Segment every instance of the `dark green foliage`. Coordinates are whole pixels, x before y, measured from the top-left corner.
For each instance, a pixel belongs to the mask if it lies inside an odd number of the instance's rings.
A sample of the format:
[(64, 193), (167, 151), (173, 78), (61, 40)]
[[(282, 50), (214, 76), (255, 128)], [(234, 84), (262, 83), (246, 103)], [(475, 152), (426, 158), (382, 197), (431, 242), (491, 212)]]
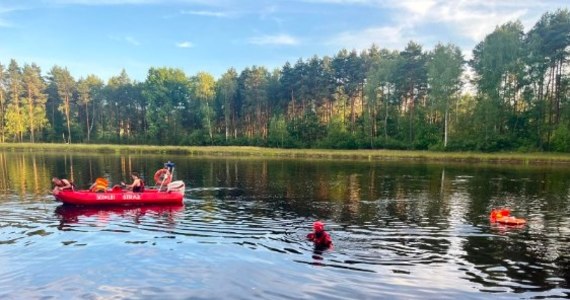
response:
[(339, 149), (356, 149), (357, 144), (356, 137), (347, 130), (342, 124), (338, 123), (334, 123), (329, 126), (327, 135), (318, 144), (318, 148)]
[(439, 127), (435, 124), (430, 124), (428, 123), (416, 129), (416, 135), (413, 146), (413, 150), (430, 150), (433, 148), (443, 148), (439, 145), (441, 145), (442, 137), (442, 133)]
[(182, 141), (182, 145), (195, 146), (207, 145), (209, 139), (208, 132), (205, 130), (195, 130), (183, 137)]
[(191, 106), (190, 99), (190, 83), (188, 79), (182, 71), (178, 69), (163, 68), (157, 69), (151, 68), (149, 72), (142, 94), (147, 100), (149, 108), (146, 112), (145, 118), (148, 125), (148, 138), (162, 144), (179, 144), (180, 136), (187, 134), (189, 128), (184, 125), (193, 125), (201, 122), (196, 120), (195, 113), (189, 110)]
[(293, 139), (297, 141), (298, 145), (304, 148), (310, 148), (323, 138), (325, 134), (325, 130), (324, 126), (320, 124), (316, 114), (312, 110), (308, 110), (302, 118), (298, 118), (288, 124), (287, 131), (291, 137)]
[(556, 129), (553, 134), (552, 143), (552, 150), (558, 152), (570, 152), (570, 129), (568, 125), (569, 124), (563, 124)]

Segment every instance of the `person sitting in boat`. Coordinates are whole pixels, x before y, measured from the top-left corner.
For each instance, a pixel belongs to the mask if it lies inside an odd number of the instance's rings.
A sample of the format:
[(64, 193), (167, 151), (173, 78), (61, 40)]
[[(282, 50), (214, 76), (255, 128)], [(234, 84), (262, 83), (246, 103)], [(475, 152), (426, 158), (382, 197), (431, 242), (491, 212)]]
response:
[(121, 182), (121, 185), (125, 187), (127, 190), (131, 190), (134, 192), (143, 192), (144, 190), (144, 181), (140, 178), (138, 173), (137, 172), (133, 172), (132, 171), (131, 176), (133, 180), (133, 183), (129, 185), (127, 185), (123, 182)]
[(70, 180), (63, 178), (61, 179), (57, 177), (53, 177), (52, 180), (53, 185), (54, 183), (54, 187), (53, 192), (56, 192), (68, 190), (70, 191), (74, 190), (74, 186), (72, 182)]
[(324, 223), (320, 222), (321, 221), (317, 221), (313, 223), (313, 232), (307, 235), (307, 239), (308, 239), (314, 243), (315, 247), (322, 248), (326, 249), (332, 246), (332, 240), (330, 236), (324, 229)]

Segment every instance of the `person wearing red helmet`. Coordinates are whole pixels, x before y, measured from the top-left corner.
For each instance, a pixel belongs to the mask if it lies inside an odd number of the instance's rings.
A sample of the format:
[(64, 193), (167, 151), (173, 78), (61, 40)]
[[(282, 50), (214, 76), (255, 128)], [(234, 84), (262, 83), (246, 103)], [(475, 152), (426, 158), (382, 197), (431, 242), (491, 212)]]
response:
[(317, 221), (313, 223), (313, 232), (307, 235), (307, 239), (313, 242), (316, 247), (323, 248), (329, 248), (332, 244), (332, 240), (330, 236), (324, 229), (324, 223), (320, 222), (321, 221)]

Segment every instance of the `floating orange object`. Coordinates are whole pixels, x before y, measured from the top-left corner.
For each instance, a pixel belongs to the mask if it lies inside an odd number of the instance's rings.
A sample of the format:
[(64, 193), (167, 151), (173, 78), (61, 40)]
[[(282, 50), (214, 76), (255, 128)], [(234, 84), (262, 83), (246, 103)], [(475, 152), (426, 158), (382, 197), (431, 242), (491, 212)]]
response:
[(93, 192), (105, 192), (108, 186), (108, 180), (104, 178), (100, 177), (98, 178), (97, 178), (94, 185), (92, 185), (91, 190)]
[(490, 218), (492, 219), (496, 219), (510, 216), (510, 209), (503, 208), (505, 209), (493, 209), (491, 212)]
[(172, 174), (169, 173), (168, 169), (164, 168), (165, 169), (160, 169), (155, 172), (154, 177), (154, 178), (156, 185), (168, 185), (172, 180)]
[(498, 223), (508, 225), (522, 225), (526, 224), (526, 220), (521, 218), (517, 218), (512, 216), (510, 216), (510, 209), (502, 208), (504, 209), (493, 209), (491, 212), (490, 217), (490, 221), (494, 223)]
[(511, 217), (507, 217), (497, 218), (496, 221), (498, 223), (508, 225), (522, 225), (526, 224), (526, 220), (521, 218), (518, 218), (510, 216)]

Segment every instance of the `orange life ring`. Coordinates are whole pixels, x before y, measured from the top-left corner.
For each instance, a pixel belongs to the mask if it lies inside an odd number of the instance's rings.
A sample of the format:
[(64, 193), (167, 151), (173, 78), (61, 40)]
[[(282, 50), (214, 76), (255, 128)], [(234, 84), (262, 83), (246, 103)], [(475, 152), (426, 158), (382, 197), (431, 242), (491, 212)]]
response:
[(169, 173), (167, 169), (160, 169), (156, 171), (154, 175), (154, 180), (157, 186), (158, 185), (165, 185), (169, 184), (172, 180), (172, 176)]

